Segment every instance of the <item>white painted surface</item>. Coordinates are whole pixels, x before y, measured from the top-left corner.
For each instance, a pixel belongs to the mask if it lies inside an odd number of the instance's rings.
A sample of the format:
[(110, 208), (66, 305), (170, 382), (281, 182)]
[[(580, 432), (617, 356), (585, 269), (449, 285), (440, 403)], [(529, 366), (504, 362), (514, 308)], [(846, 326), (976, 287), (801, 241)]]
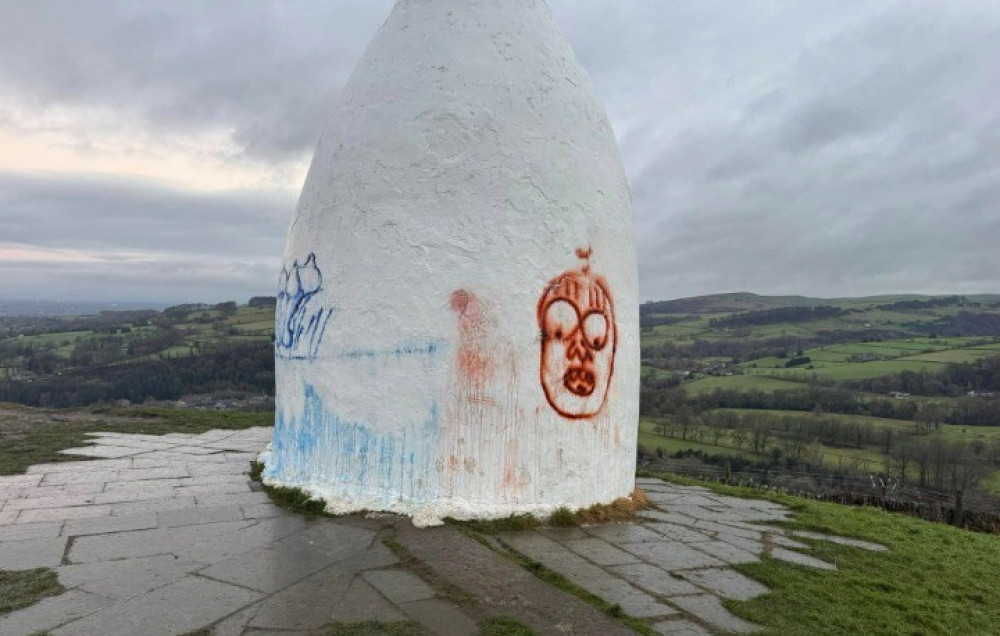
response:
[[(375, 37), (345, 88), (318, 145), (287, 239), (278, 304), (276, 430), (272, 450), (265, 454), (267, 482), (300, 486), (327, 500), (330, 511), (389, 510), (413, 515), (416, 523), (432, 523), (443, 517), (492, 517), (524, 512), (545, 514), (561, 506), (577, 508), (626, 496), (633, 490), (638, 411), (639, 371), (637, 279), (630, 197), (616, 144), (603, 106), (543, 2), (534, 0), (400, 0)], [(572, 368), (577, 393), (566, 390), (565, 373)], [(592, 250), (589, 260), (577, 256), (578, 247)], [(550, 331), (543, 348), (542, 327)]]

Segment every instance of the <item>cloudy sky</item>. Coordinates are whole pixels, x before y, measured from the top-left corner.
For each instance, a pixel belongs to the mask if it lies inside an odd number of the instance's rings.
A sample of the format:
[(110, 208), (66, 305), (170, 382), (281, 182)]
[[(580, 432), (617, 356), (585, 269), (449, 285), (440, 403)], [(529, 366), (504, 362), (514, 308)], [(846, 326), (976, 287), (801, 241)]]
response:
[[(643, 300), (729, 291), (836, 296), (893, 293), (1000, 292), (1000, 4), (976, 1), (678, 0), (550, 0), (550, 5), (604, 99), (618, 138), (633, 192)], [(0, 298), (141, 301), (220, 301), (273, 293), (285, 229), (326, 115), (366, 44), (389, 10), (391, 0), (204, 1), (0, 0)]]

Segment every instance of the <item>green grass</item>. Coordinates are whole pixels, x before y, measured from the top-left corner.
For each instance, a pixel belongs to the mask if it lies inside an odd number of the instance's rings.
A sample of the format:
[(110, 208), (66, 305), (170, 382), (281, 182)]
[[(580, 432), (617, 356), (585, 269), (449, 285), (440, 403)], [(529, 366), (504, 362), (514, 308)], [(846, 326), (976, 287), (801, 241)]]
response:
[(903, 359), (907, 360), (935, 362), (945, 364), (973, 362), (989, 356), (999, 354), (994, 350), (986, 350), (975, 348), (957, 349), (947, 350), (911, 356)]
[(392, 622), (367, 621), (355, 623), (337, 623), (326, 626), (318, 633), (322, 636), (428, 636), (432, 633), (418, 623), (413, 621)]
[(663, 436), (656, 432), (656, 425), (654, 419), (640, 418), (638, 442), (643, 445), (648, 452), (653, 453), (657, 447), (662, 448), (667, 455), (671, 455), (681, 450), (699, 450), (709, 454), (730, 455), (741, 455), (757, 459), (761, 458), (747, 449), (739, 450), (734, 446), (717, 445), (706, 442), (699, 442), (693, 439), (685, 440), (670, 436)]
[(31, 605), (46, 597), (58, 595), (65, 591), (54, 571), (48, 568), (39, 568), (27, 570), (0, 570), (0, 614), (11, 612)]
[(795, 389), (804, 388), (803, 383), (760, 375), (735, 375), (731, 376), (709, 376), (680, 384), (684, 389), (692, 394), (706, 393), (718, 389), (743, 391), (748, 390), (758, 390), (768, 392), (783, 389)]
[(504, 616), (498, 616), (485, 619), (479, 623), (480, 630), (479, 632), (480, 636), (534, 636), (535, 632), (526, 626), (512, 618)]
[(896, 374), (906, 371), (936, 371), (945, 369), (942, 363), (905, 358), (881, 361), (850, 363), (835, 365), (818, 366), (812, 370), (802, 367), (786, 369), (757, 369), (756, 371), (777, 379), (790, 378), (796, 378), (804, 382), (812, 380), (853, 380), (864, 379)]
[(765, 557), (761, 562), (735, 566), (739, 571), (768, 586), (771, 592), (747, 602), (727, 601), (726, 605), (735, 613), (766, 628), (764, 633), (779, 635), (852, 634), (995, 634), (1000, 623), (1000, 536), (974, 533), (874, 508), (849, 507), (746, 488), (729, 487), (670, 476), (669, 481), (707, 486), (715, 491), (743, 497), (764, 498), (786, 504), (796, 512), (794, 520), (779, 525), (794, 529), (810, 530), (882, 543), (890, 548), (888, 553), (875, 553), (825, 542), (801, 540), (812, 545), (809, 554), (838, 565), (838, 572), (817, 571)]
[(307, 515), (321, 515), (330, 516), (325, 511), (326, 505), (324, 501), (316, 498), (300, 488), (284, 486), (272, 486), (263, 483), (261, 478), (264, 467), (263, 462), (253, 461), (249, 473), (249, 478), (262, 484), (263, 489), (269, 496), (273, 503), (291, 512)]
[(96, 408), (90, 412), (35, 409), (13, 405), (5, 405), (6, 413), (0, 410), (0, 475), (20, 474), (29, 466), (41, 463), (87, 460), (86, 457), (61, 454), (60, 450), (86, 445), (88, 432), (114, 432), (159, 435), (170, 433), (198, 434), (213, 429), (237, 429), (273, 425), (273, 413), (240, 411), (205, 411), (193, 409), (149, 408)]

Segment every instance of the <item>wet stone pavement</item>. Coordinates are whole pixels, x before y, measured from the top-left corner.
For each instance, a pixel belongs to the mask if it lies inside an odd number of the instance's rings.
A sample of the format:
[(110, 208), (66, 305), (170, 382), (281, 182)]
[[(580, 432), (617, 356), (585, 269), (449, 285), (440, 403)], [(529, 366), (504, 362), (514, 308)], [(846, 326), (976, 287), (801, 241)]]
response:
[(0, 634), (106, 635), (161, 634), (313, 634), (334, 623), (415, 621), (435, 634), (475, 634), (483, 618), (510, 616), (541, 634), (627, 634), (630, 630), (597, 608), (537, 578), (501, 553), (510, 550), (541, 564), (634, 617), (646, 619), (661, 634), (752, 633), (759, 628), (725, 610), (721, 599), (746, 600), (767, 592), (766, 587), (734, 571), (730, 565), (755, 561), (764, 554), (802, 566), (830, 570), (837, 566), (812, 557), (800, 539), (837, 541), (860, 549), (885, 551), (881, 545), (814, 533), (786, 531), (766, 523), (788, 518), (791, 512), (775, 503), (716, 495), (704, 488), (672, 485), (655, 479), (637, 479), (654, 506), (639, 522), (510, 532), (491, 539), (494, 550), (452, 526), (417, 530), (405, 519), (391, 515), (308, 518), (281, 510), (248, 479), (249, 464), (270, 439), (271, 428), (157, 436), (108, 433), (93, 433), (93, 445), (64, 452), (95, 459), (33, 466), (23, 475), (0, 477), (0, 570), (52, 567), (67, 591), (26, 608), (0, 616)]

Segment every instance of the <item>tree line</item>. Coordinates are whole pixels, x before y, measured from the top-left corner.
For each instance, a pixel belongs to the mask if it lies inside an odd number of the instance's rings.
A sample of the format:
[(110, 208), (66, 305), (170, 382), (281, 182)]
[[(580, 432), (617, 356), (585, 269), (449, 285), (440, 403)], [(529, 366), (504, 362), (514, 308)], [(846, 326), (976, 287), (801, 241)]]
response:
[(710, 319), (709, 326), (719, 328), (733, 328), (788, 323), (798, 323), (829, 318), (844, 315), (847, 311), (836, 307), (822, 305), (818, 306), (785, 307), (737, 313), (722, 317)]
[(239, 345), (190, 357), (161, 360), (146, 360), (130, 363), (101, 366), (33, 380), (0, 382), (0, 400), (45, 407), (73, 407), (126, 399), (132, 402), (141, 402), (147, 399), (174, 400), (188, 394), (235, 390), (274, 395), (274, 357), (272, 343), (266, 342)]

